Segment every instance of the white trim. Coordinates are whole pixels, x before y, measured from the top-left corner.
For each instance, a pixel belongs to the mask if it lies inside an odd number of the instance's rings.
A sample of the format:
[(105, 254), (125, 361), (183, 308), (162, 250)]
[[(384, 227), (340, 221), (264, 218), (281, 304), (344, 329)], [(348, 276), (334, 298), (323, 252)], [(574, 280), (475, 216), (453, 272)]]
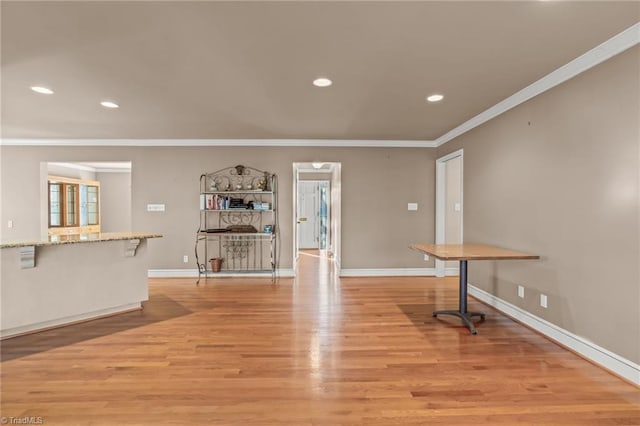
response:
[(462, 148), (455, 151), (449, 153), (441, 157), (440, 157), (435, 161), (439, 162), (444, 163), (457, 157), (463, 157), (463, 150)]
[(538, 95), (558, 85), (632, 47), (640, 42), (640, 23), (637, 23), (620, 33), (533, 83), (446, 133), (435, 140), (438, 147), (474, 128), (521, 104)]
[(96, 173), (124, 173), (131, 174), (131, 169), (110, 168), (99, 168), (101, 169), (96, 169)]
[(303, 168), (299, 168), (298, 171), (301, 174), (330, 174), (333, 172), (329, 169), (319, 169)]
[(131, 165), (127, 168), (101, 168), (103, 167), (98, 168), (81, 164), (65, 162), (49, 162), (46, 164), (65, 168), (84, 171), (88, 171), (94, 173), (131, 173)]
[(96, 172), (96, 168), (88, 166), (75, 163), (61, 162), (48, 162), (48, 165), (52, 165), (55, 166), (60, 167), (77, 170), (93, 172), (94, 173)]
[(352, 277), (375, 276), (435, 276), (435, 268), (380, 268), (378, 269), (343, 269), (339, 272), (341, 277)]
[[(435, 236), (435, 244), (445, 244), (445, 219), (446, 215), (445, 206), (446, 180), (446, 162), (460, 157), (461, 199), (461, 236), (463, 236), (464, 224), (464, 153), (463, 149), (459, 149), (436, 159), (436, 201), (435, 209), (436, 213)], [(445, 268), (446, 262), (436, 258), (435, 263), (436, 277), (443, 277), (447, 275)]]
[(128, 312), (142, 308), (141, 302), (135, 302), (119, 306), (108, 308), (86, 313), (71, 316), (24, 326), (20, 326), (2, 330), (0, 338), (4, 339), (7, 338), (30, 333), (38, 331), (70, 325), (80, 322), (107, 317), (115, 314)]
[(537, 331), (595, 363), (633, 383), (640, 386), (640, 365), (618, 355), (562, 328), (530, 313), (483, 290), (468, 284), (468, 294), (489, 305), (494, 307), (500, 311)]
[(449, 268), (445, 268), (445, 276), (458, 276), (459, 274), (459, 267), (447, 267)]
[(222, 146), (283, 147), (363, 147), (367, 148), (374, 147), (417, 148), (436, 148), (436, 142), (432, 141), (406, 140), (339, 140), (307, 139), (71, 139), (1, 138), (0, 145), (10, 146), (14, 145), (21, 146), (150, 146), (175, 147)]
[[(198, 278), (198, 269), (148, 269), (148, 278)], [(208, 273), (208, 277), (212, 278), (219, 277), (223, 277), (227, 278), (232, 277), (270, 277), (273, 275), (268, 272), (218, 272), (216, 273)], [(278, 269), (275, 276), (284, 278), (289, 277), (295, 277), (293, 269)]]

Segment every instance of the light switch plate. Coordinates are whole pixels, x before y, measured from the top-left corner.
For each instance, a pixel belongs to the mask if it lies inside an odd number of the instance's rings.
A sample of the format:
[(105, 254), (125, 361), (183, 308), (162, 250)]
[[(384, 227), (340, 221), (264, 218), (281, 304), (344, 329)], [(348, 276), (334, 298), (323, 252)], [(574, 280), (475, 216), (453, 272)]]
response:
[(517, 290), (519, 298), (524, 298), (525, 290), (523, 286), (519, 285), (518, 286), (518, 290)]
[(417, 211), (418, 209), (418, 203), (408, 203), (408, 208), (407, 206), (408, 211)]
[(147, 211), (150, 212), (156, 212), (165, 211), (165, 204), (147, 204)]
[(546, 308), (548, 307), (547, 295), (543, 294), (541, 294), (540, 297), (540, 303), (541, 307)]
[(461, 211), (461, 204), (459, 203), (455, 203), (454, 206), (454, 211), (458, 212)]

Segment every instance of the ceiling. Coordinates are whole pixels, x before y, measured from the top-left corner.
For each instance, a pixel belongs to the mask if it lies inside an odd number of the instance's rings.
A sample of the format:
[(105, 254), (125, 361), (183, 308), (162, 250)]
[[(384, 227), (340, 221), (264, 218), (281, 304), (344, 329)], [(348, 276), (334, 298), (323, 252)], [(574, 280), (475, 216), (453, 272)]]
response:
[[(435, 139), (634, 24), (640, 20), (640, 2), (584, 2), (562, 1), (499, 2), (347, 2), (310, 1), (292, 2), (117, 2), (20, 2), (2, 1), (2, 138), (173, 139), (310, 139), (428, 141)], [(335, 84), (322, 90), (310, 84), (317, 76), (329, 76)], [(55, 95), (39, 95), (28, 89), (35, 84), (53, 88)], [(437, 92), (446, 95), (443, 101), (432, 104), (425, 102), (425, 96)], [(115, 100), (121, 108), (111, 110), (98, 105), (102, 99)]]

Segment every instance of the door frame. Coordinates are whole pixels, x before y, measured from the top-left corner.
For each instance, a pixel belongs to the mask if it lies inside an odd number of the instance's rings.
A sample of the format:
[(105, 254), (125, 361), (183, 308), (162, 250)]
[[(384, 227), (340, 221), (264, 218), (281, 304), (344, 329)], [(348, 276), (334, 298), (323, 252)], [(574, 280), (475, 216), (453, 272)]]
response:
[(292, 211), (292, 226), (293, 232), (292, 245), (293, 251), (292, 255), (294, 276), (297, 275), (298, 256), (297, 207), (298, 182), (300, 173), (309, 172), (317, 172), (330, 174), (331, 178), (329, 181), (329, 194), (330, 228), (329, 245), (331, 246), (326, 249), (331, 251), (334, 265), (339, 276), (341, 261), (341, 170), (342, 164), (339, 162), (323, 162), (331, 167), (328, 169), (314, 170), (311, 162), (293, 162)]
[[(436, 230), (435, 240), (436, 244), (445, 244), (445, 227), (446, 207), (445, 203), (446, 185), (446, 163), (451, 160), (460, 157), (460, 180), (461, 184), (460, 197), (461, 211), (460, 209), (461, 219), (461, 235), (464, 242), (464, 163), (463, 148), (436, 159)], [(435, 261), (435, 270), (437, 278), (446, 276), (445, 262), (437, 259)]]

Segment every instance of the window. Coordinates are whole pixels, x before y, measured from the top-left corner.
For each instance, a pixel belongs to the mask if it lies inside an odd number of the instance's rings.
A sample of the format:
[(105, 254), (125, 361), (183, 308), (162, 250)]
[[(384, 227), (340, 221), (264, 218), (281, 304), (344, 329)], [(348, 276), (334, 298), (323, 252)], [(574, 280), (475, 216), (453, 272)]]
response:
[(64, 226), (78, 226), (78, 217), (79, 215), (77, 210), (78, 208), (78, 185), (70, 184), (63, 184), (64, 192)]
[(94, 185), (79, 184), (80, 196), (80, 226), (94, 225), (98, 224), (99, 211), (98, 208), (98, 186)]
[(57, 227), (62, 226), (62, 184), (59, 183), (49, 182), (49, 227)]
[(99, 182), (78, 180), (74, 179), (49, 177), (48, 184), (48, 195), (49, 205), (48, 212), (50, 233), (71, 232), (99, 232)]

